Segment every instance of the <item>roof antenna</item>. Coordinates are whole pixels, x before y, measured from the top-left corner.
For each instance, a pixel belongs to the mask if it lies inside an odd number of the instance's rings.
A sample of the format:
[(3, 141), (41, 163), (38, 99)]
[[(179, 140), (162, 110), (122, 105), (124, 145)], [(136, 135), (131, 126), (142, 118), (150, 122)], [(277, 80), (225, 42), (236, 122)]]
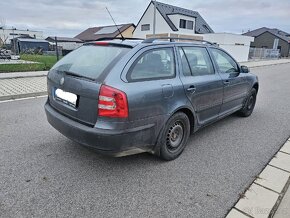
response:
[(125, 39), (117, 25), (110, 12), (108, 8), (106, 6), (106, 9), (114, 23), (119, 32), (121, 36), (122, 40), (126, 40)]

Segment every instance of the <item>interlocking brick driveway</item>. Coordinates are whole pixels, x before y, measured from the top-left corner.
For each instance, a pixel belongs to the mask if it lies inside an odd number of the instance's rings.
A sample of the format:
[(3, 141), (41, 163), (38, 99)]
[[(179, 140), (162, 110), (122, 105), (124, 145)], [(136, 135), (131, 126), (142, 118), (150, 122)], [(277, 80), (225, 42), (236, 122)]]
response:
[(0, 100), (5, 100), (19, 98), (37, 96), (46, 94), (47, 90), (46, 79), (46, 77), (29, 77), (25, 78), (21, 78), (1, 79), (0, 82)]

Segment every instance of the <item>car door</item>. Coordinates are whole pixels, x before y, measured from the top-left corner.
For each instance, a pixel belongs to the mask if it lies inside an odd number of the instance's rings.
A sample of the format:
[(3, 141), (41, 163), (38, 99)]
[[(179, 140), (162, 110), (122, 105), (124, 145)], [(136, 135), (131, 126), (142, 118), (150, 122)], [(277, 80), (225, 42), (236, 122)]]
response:
[(159, 45), (157, 46), (147, 46), (139, 50), (129, 61), (123, 71), (121, 79), (126, 83), (118, 84), (118, 87), (127, 94), (129, 107), (130, 121), (143, 120), (143, 119), (152, 118), (155, 120), (162, 116), (168, 115), (174, 105), (175, 98), (181, 94), (178, 87), (182, 87), (182, 84), (180, 80), (175, 78), (177, 69), (175, 62), (175, 54), (173, 45)]
[(188, 98), (191, 102), (196, 114), (198, 121), (199, 125), (204, 125), (209, 123), (218, 119), (219, 114), (222, 103), (223, 95), (223, 83), (221, 78), (218, 73), (216, 73), (210, 57), (208, 52), (206, 48), (201, 46), (183, 46), (177, 48), (179, 56), (179, 65), (181, 70), (180, 77), (184, 87), (185, 92)]
[(222, 50), (217, 48), (210, 48), (211, 53), (217, 68), (221, 77), (223, 81), (224, 87), (223, 102), (220, 113), (220, 116), (226, 115), (235, 111), (241, 108), (246, 97), (248, 92), (248, 83), (242, 72), (241, 74), (239, 66), (233, 58), (228, 54)]

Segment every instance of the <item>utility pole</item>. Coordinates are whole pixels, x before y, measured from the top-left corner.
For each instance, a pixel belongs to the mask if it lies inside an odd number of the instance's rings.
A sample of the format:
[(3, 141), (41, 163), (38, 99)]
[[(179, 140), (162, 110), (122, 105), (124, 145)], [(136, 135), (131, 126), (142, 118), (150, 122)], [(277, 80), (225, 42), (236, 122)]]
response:
[(59, 60), (59, 56), (58, 45), (57, 38), (55, 35), (55, 42), (56, 50), (57, 62)]
[(153, 37), (155, 37), (156, 31), (156, 0), (154, 0), (154, 9), (153, 24)]
[(15, 55), (19, 52), (16, 52), (16, 44), (14, 36), (15, 35), (14, 30), (17, 29), (12, 26), (13, 42), (14, 51)]

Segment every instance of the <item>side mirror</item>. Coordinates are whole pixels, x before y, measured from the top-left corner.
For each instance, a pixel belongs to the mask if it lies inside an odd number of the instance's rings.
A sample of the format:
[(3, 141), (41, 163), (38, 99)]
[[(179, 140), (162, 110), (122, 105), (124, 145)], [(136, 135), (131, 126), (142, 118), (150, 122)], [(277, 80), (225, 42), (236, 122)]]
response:
[(244, 73), (249, 73), (250, 71), (248, 67), (246, 66), (241, 66), (241, 71)]

